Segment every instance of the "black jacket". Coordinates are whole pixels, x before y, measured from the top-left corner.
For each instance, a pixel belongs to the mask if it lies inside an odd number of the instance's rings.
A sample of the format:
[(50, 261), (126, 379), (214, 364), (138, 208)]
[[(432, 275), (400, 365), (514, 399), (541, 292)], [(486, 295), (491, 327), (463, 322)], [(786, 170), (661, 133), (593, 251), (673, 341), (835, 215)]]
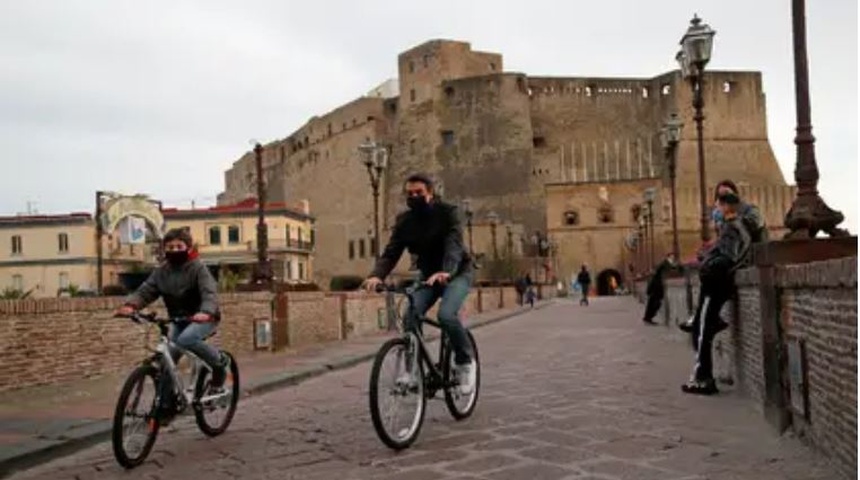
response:
[(393, 270), (400, 258), (404, 249), (408, 249), (410, 253), (417, 256), (417, 265), (423, 277), (427, 278), (435, 273), (444, 271), (454, 276), (470, 271), (472, 267), (471, 258), (464, 248), (462, 226), (457, 208), (453, 205), (434, 199), (426, 212), (405, 211), (397, 217), (389, 242), (372, 271), (371, 276), (383, 279)]
[(140, 309), (162, 297), (170, 318), (183, 318), (192, 316), (197, 313), (207, 313), (220, 320), (220, 315), (217, 297), (217, 284), (207, 267), (199, 259), (192, 259), (177, 268), (165, 263), (156, 268), (146, 281), (132, 294), (126, 299), (126, 303)]
[(646, 293), (650, 296), (663, 296), (665, 292), (663, 278), (665, 274), (671, 267), (671, 265), (668, 260), (664, 260), (659, 264), (648, 283)]
[(577, 277), (577, 280), (580, 284), (585, 285), (590, 285), (591, 281), (590, 273), (586, 270), (587, 271), (580, 271), (580, 272)]
[(740, 216), (724, 222), (721, 227), (719, 236), (715, 244), (707, 253), (701, 265), (700, 276), (703, 283), (708, 283), (712, 286), (733, 286), (734, 271), (746, 265), (748, 260), (752, 241), (749, 233), (743, 225)]

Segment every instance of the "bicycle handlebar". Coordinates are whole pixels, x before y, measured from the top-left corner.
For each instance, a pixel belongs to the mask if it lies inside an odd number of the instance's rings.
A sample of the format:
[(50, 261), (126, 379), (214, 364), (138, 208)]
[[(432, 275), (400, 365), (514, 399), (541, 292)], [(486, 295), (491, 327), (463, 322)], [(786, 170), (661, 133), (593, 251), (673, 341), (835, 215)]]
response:
[(385, 283), (377, 285), (375, 289), (376, 293), (382, 293), (387, 292), (398, 293), (407, 295), (411, 295), (422, 289), (428, 288), (432, 288), (432, 286), (428, 285), (425, 282), (417, 281), (405, 287), (400, 287), (384, 284)]
[(165, 325), (171, 323), (181, 323), (190, 321), (187, 317), (167, 318), (158, 318), (156, 313), (144, 313), (139, 311), (135, 311), (129, 315), (124, 315), (118, 314), (114, 317), (121, 318), (128, 318), (138, 324), (147, 323), (161, 324)]

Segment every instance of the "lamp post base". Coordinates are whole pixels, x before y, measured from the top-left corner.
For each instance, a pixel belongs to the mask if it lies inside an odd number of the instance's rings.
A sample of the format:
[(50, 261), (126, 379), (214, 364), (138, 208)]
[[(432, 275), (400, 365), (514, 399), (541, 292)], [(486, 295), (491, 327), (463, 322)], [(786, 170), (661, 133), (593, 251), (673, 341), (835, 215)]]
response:
[(828, 207), (817, 193), (803, 195), (799, 194), (795, 200), (785, 218), (785, 226), (791, 231), (784, 236), (785, 240), (796, 239), (808, 239), (815, 238), (818, 232), (822, 231), (832, 238), (840, 238), (850, 236), (849, 231), (836, 227), (845, 220), (843, 214)]
[(255, 264), (253, 275), (253, 282), (257, 284), (264, 284), (266, 285), (271, 284), (274, 276), (273, 272), (273, 268), (272, 264), (270, 260), (264, 260), (266, 261), (259, 262)]

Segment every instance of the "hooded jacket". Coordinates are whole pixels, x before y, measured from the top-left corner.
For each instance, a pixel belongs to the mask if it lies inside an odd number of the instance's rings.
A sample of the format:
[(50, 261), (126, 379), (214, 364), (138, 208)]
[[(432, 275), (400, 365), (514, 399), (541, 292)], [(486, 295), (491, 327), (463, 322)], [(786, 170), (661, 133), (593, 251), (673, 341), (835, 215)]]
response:
[(734, 272), (746, 264), (749, 258), (750, 248), (752, 243), (750, 235), (744, 226), (740, 216), (725, 220), (720, 229), (720, 234), (715, 244), (706, 254), (701, 266), (701, 277), (703, 281), (715, 284), (719, 283), (731, 285)]
[(184, 264), (177, 266), (164, 262), (156, 268), (143, 284), (132, 294), (128, 296), (125, 303), (138, 309), (145, 307), (161, 297), (167, 309), (170, 318), (181, 318), (190, 317), (197, 313), (207, 313), (217, 320), (221, 320), (217, 297), (217, 283), (205, 265), (200, 261), (198, 252), (193, 249), (189, 253), (189, 259)]
[(409, 210), (398, 215), (388, 244), (378, 260), (370, 276), (384, 279), (395, 267), (405, 249), (417, 257), (417, 266), (423, 278), (428, 278), (436, 272), (446, 272), (453, 277), (471, 271), (471, 258), (464, 248), (462, 226), (456, 206), (434, 199), (424, 211)]

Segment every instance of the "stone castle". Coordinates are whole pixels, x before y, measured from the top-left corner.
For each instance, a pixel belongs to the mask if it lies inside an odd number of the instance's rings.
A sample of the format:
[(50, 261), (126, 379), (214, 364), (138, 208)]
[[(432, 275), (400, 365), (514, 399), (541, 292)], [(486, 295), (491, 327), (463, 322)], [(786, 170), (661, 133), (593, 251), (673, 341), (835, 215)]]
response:
[[(317, 222), (316, 275), (323, 285), (332, 275), (368, 273), (373, 255), (373, 205), (368, 176), (357, 147), (368, 140), (390, 146), (389, 168), (384, 175), (380, 219), (384, 242), (395, 214), (403, 208), (402, 181), (411, 171), (425, 171), (437, 176), (443, 196), (454, 203), (469, 198), (475, 218), (475, 252), (492, 251), (485, 219), (491, 210), (518, 233), (516, 250), (530, 256), (529, 232), (541, 231), (557, 246), (553, 265), (566, 278), (586, 262), (596, 274), (611, 271), (623, 280), (632, 254), (625, 241), (636, 228), (643, 189), (657, 186), (655, 225), (657, 250), (660, 255), (671, 247), (668, 178), (658, 132), (670, 113), (677, 113), (685, 124), (677, 156), (678, 217), (682, 251), (686, 257), (697, 246), (699, 226), (698, 175), (695, 124), (692, 117), (692, 92), (677, 70), (649, 78), (542, 77), (504, 71), (502, 54), (473, 51), (466, 42), (433, 40), (398, 55), (398, 77), (355, 100), (321, 116), (315, 116), (288, 136), (265, 145), (264, 166), (271, 201), (309, 201)], [(706, 175), (709, 188), (721, 179), (731, 178), (742, 187), (744, 196), (763, 208), (769, 225), (780, 226), (795, 189), (787, 185), (767, 139), (765, 98), (759, 72), (708, 71), (704, 81)], [(255, 194), (254, 152), (247, 152), (225, 174), (226, 187), (218, 203), (234, 203)], [(504, 231), (491, 237), (504, 248)], [(409, 266), (408, 258), (401, 262), (400, 270)]]

